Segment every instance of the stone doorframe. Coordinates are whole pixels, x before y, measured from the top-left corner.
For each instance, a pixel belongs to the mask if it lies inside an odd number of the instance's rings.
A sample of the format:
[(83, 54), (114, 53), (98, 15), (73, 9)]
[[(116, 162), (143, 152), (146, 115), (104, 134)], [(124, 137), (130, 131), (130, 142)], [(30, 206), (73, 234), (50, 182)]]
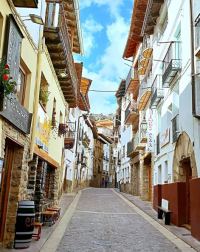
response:
[(197, 169), (194, 151), (193, 145), (190, 139), (190, 138), (186, 132), (182, 132), (184, 133), (180, 134), (178, 139), (176, 145), (174, 153), (173, 164), (174, 182), (186, 182), (186, 178), (185, 161), (189, 160), (192, 171), (192, 178), (197, 178)]

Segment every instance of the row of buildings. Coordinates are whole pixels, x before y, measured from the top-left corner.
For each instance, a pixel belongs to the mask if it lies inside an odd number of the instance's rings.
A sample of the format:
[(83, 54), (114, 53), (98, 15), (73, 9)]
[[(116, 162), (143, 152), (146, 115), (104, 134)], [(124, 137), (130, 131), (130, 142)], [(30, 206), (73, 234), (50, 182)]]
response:
[(130, 67), (127, 77), (120, 82), (116, 95), (118, 106), (115, 117), (114, 126), (114, 139), (118, 152), (118, 156), (115, 161), (118, 184), (122, 191), (152, 202), (153, 208), (157, 211), (163, 198), (169, 202), (169, 210), (172, 211), (171, 221), (174, 225), (187, 227), (196, 239), (200, 240), (200, 211), (199, 207), (200, 197), (200, 154), (200, 130), (199, 126), (200, 110), (199, 96), (200, 90), (200, 2), (196, 0), (182, 0), (178, 1), (166, 0), (135, 0), (134, 3), (129, 35), (124, 49), (123, 58)]
[(115, 184), (114, 168), (109, 160), (112, 155), (113, 141), (113, 121), (105, 120), (96, 122), (89, 117), (90, 106), (88, 93), (92, 80), (82, 76), (83, 62), (74, 62), (73, 53), (83, 55), (83, 47), (78, 0), (43, 0), (39, 1), (33, 0), (2, 0), (0, 8), (0, 150), (0, 247), (12, 248), (14, 244), (16, 218), (19, 200), (29, 200), (35, 202), (36, 221), (40, 220), (41, 212), (46, 210), (48, 206), (57, 205), (63, 192), (71, 192), (74, 188), (87, 186), (102, 187), (102, 179), (110, 181), (110, 185)]

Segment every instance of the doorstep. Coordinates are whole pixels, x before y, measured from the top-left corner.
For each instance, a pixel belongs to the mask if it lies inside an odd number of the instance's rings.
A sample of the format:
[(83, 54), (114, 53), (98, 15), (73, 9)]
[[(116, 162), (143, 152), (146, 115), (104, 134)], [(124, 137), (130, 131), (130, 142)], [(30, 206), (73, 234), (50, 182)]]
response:
[[(33, 237), (29, 248), (25, 249), (0, 249), (0, 252), (15, 252), (19, 251), (30, 252), (38, 252), (41, 250), (45, 243), (49, 238), (52, 233), (58, 225), (66, 211), (69, 207), (70, 205), (73, 201), (78, 191), (84, 189), (84, 188), (79, 187), (81, 188), (75, 188), (73, 192), (71, 193), (65, 194), (64, 192), (62, 195), (59, 203), (59, 207), (61, 207), (61, 212), (60, 217), (55, 223), (55, 224), (50, 227), (48, 223), (47, 223), (43, 225), (42, 224), (41, 237), (39, 241), (37, 241), (37, 238)], [(34, 232), (35, 234), (37, 231), (37, 229), (35, 229)]]
[(118, 191), (120, 190), (115, 188), (114, 190), (122, 195), (131, 202), (152, 218), (164, 227), (170, 231), (179, 238), (189, 245), (194, 249), (199, 252), (200, 252), (200, 242), (195, 239), (195, 238), (191, 236), (191, 232), (186, 229), (183, 227), (178, 227), (172, 224), (168, 225), (164, 225), (163, 221), (157, 218), (157, 213), (152, 207), (152, 203), (148, 201), (142, 201), (139, 196), (134, 196), (130, 194), (123, 193)]

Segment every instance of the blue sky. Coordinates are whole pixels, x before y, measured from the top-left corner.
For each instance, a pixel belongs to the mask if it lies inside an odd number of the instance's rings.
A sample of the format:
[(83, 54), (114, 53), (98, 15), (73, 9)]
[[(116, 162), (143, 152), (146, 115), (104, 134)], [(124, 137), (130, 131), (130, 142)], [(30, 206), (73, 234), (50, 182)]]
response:
[[(101, 90), (117, 90), (121, 78), (126, 78), (127, 75), (130, 68), (124, 64), (125, 62), (122, 57), (129, 31), (133, 5), (133, 0), (80, 0), (79, 3), (83, 40), (84, 50), (84, 58), (79, 55), (74, 55), (76, 61), (82, 61), (84, 66), (83, 73), (84, 77), (92, 79), (93, 81), (90, 89)], [(91, 113), (101, 113), (106, 114), (111, 113), (115, 113), (117, 106), (116, 100), (114, 94), (116, 93), (99, 93), (89, 92), (90, 103), (91, 107)]]

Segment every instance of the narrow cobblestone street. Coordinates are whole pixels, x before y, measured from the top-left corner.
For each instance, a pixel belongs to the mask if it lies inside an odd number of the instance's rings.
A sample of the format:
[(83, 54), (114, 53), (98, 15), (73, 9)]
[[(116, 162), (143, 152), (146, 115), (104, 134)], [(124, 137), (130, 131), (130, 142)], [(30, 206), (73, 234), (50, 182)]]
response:
[[(107, 252), (112, 251), (116, 252), (118, 251), (122, 252), (137, 251), (194, 251), (185, 243), (176, 237), (170, 239), (168, 234), (163, 235), (159, 230), (160, 223), (156, 223), (156, 229), (151, 222), (154, 221), (149, 217), (150, 221), (144, 218), (143, 217), (132, 203), (128, 204), (124, 198), (111, 189), (104, 189), (90, 188), (92, 189), (83, 190), (70, 220), (63, 235), (62, 240), (60, 241), (56, 251), (59, 252), (76, 252), (103, 251)], [(55, 239), (52, 234), (49, 240), (49, 245), (44, 246), (43, 251), (52, 251), (52, 245)], [(132, 208), (130, 204), (134, 206)], [(172, 241), (174, 238), (175, 242)]]

